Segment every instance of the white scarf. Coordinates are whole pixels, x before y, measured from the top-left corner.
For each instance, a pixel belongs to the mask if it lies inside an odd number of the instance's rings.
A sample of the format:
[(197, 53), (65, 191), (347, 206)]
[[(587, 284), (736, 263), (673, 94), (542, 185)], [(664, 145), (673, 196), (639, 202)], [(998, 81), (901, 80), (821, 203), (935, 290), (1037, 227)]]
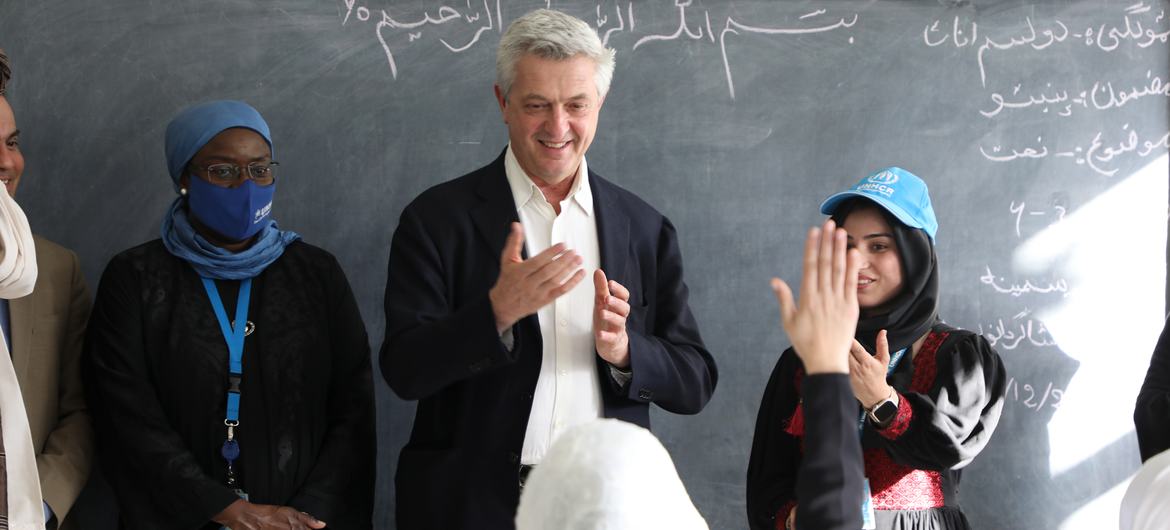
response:
[(692, 503), (665, 448), (649, 431), (638, 426), (613, 419), (599, 419), (571, 428), (555, 441), (542, 462), (533, 469), (525, 485), (515, 519), (517, 530), (569, 529), (574, 530), (643, 530), (649, 528), (669, 528), (673, 530), (707, 530), (708, 526)]
[(1170, 457), (1170, 449), (1147, 460), (1133, 479), (1122, 499), (1120, 514), (1120, 530), (1153, 530), (1166, 527), (1167, 521), (1170, 516)]
[[(18, 530), (43, 530), (45, 526), (41, 489), (32, 440), (22, 396), (11, 359), (10, 350), (0, 333), (0, 419), (6, 457), (9, 529)], [(5, 190), (0, 190), (0, 290), (0, 298), (13, 299), (25, 296), (32, 292), (37, 275), (37, 269), (33, 237), (25, 214)]]

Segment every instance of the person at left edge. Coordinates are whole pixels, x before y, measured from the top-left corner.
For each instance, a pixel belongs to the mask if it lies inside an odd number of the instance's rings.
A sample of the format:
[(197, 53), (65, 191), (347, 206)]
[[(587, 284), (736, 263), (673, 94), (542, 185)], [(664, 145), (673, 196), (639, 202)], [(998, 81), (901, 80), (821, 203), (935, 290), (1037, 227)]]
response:
[[(367, 336), (348, 282), (334, 256), (277, 227), (271, 216), (276, 179), (269, 128), (257, 110), (239, 101), (214, 101), (190, 107), (176, 116), (166, 130), (166, 154), (170, 175), (179, 194), (163, 218), (161, 238), (124, 251), (111, 260), (100, 281), (86, 340), (87, 380), (98, 443), (98, 458), (119, 500), (122, 528), (215, 528), (248, 529), (371, 529), (375, 445), (371, 369)], [(229, 340), (242, 341), (241, 366), (231, 368)], [(229, 431), (230, 405), (238, 398), (238, 426)]]
[[(37, 235), (33, 235), (37, 273), (32, 293), (27, 296), (0, 301), (0, 321), (23, 398), (33, 445), (42, 496), (43, 519), (47, 528), (73, 529), (81, 526), (77, 516), (70, 516), (74, 503), (88, 479), (93, 450), (92, 429), (82, 387), (81, 353), (85, 327), (91, 307), (91, 298), (76, 253)], [(0, 178), (8, 194), (14, 198), (24, 172), (24, 160), (20, 150), (20, 132), (6, 94), (11, 71), (7, 56), (0, 49)]]
[(387, 327), (380, 357), (382, 373), (398, 396), (419, 401), (410, 440), (400, 453), (395, 484), (397, 525), (404, 529), (511, 529), (523, 480), (560, 434), (570, 427), (605, 416), (649, 427), (649, 403), (675, 413), (694, 414), (704, 407), (716, 386), (717, 372), (690, 310), (676, 232), (669, 220), (635, 195), (607, 181), (587, 167), (585, 158), (613, 72), (613, 51), (603, 47), (595, 31), (583, 21), (553, 10), (536, 10), (514, 21), (503, 35), (498, 49), (496, 95), (510, 139), (505, 149), (487, 166), (427, 190), (404, 209), (392, 241), (385, 301)]

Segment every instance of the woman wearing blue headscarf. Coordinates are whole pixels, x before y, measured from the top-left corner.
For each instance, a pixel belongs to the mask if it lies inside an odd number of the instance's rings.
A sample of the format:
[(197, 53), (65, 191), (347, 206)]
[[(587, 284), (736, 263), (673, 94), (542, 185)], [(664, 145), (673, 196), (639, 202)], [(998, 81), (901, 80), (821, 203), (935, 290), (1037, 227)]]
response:
[(334, 256), (277, 227), (271, 216), (276, 179), (269, 128), (257, 111), (240, 101), (216, 101), (189, 107), (172, 120), (166, 131), (166, 156), (178, 196), (163, 219), (161, 238), (122, 252), (111, 260), (101, 279), (86, 340), (87, 382), (98, 440), (98, 457), (120, 503), (122, 528), (230, 528), (235, 529), (370, 528), (375, 447), (371, 369), (366, 332), (348, 282)]

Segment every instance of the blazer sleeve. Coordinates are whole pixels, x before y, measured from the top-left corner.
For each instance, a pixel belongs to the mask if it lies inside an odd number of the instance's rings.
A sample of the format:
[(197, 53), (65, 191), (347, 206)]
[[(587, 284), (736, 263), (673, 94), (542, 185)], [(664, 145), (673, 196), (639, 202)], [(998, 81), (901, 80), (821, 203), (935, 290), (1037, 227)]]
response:
[(331, 353), (334, 365), (328, 387), (328, 431), (318, 452), (314, 466), (305, 483), (287, 504), (327, 522), (334, 528), (370, 528), (373, 506), (375, 448), (374, 411), (370, 354), (367, 333), (351, 288), (339, 264), (332, 259), (326, 275)]
[(785, 430), (801, 398), (794, 384), (796, 368), (801, 364), (791, 347), (783, 353), (775, 366), (765, 389), (758, 413), (748, 467), (746, 483), (746, 504), (749, 526), (753, 530), (770, 530), (782, 527), (788, 513), (796, 503), (797, 476), (802, 460), (800, 439)]
[(668, 219), (663, 218), (656, 242), (654, 299), (652, 308), (631, 308), (631, 318), (653, 318), (642, 326), (627, 326), (628, 330), (632, 379), (624, 388), (627, 398), (641, 402), (652, 402), (670, 412), (685, 414), (699, 413), (709, 400), (717, 384), (718, 372), (712, 356), (705, 346), (688, 303), (689, 291), (684, 281), (682, 259), (675, 228)]
[(1138, 395), (1134, 415), (1134, 419), (1141, 457), (1143, 462), (1170, 448), (1170, 319), (1168, 319), (1154, 350), (1146, 376)]
[(803, 406), (808, 412), (805, 416), (805, 451), (796, 484), (796, 493), (800, 507), (796, 519), (796, 529), (854, 530), (862, 526), (861, 507), (864, 496), (863, 480), (864, 470), (856, 422), (857, 406), (853, 396), (847, 374), (816, 374), (805, 377), (802, 384)]
[(100, 450), (100, 461), (117, 495), (121, 488), (133, 487), (145, 490), (156, 507), (172, 514), (174, 526), (194, 528), (204, 524), (238, 498), (234, 492), (204, 473), (182, 439), (171, 427), (159, 401), (149, 371), (144, 337), (141, 294), (143, 289), (132, 266), (115, 257), (104, 273), (99, 286), (87, 332), (86, 345), (86, 385)]
[(934, 359), (936, 375), (928, 393), (900, 392), (899, 414), (892, 425), (878, 432), (880, 441), (895, 461), (917, 469), (937, 470), (962, 468), (971, 462), (987, 444), (998, 423), (1004, 403), (1006, 375), (1002, 360), (982, 336), (964, 331), (954, 331), (951, 338), (939, 348)]
[(93, 453), (93, 439), (92, 426), (82, 386), (81, 356), (86, 326), (92, 307), (90, 295), (75, 252), (67, 251), (69, 276), (68, 307), (64, 308), (65, 320), (60, 343), (59, 359), (58, 415), (56, 426), (48, 436), (37, 460), (43, 497), (59, 520), (64, 520), (88, 479)]
[(468, 296), (465, 303), (457, 307), (454, 299), (457, 288), (449, 277), (453, 272), (444, 269), (440, 248), (442, 237), (429, 232), (416, 205), (412, 204), (403, 212), (391, 244), (384, 304), (386, 316), (386, 336), (380, 352), (380, 365), (383, 375), (393, 390), (403, 399), (414, 400), (428, 397), (454, 383), (494, 368), (515, 363), (523, 338), (519, 325), (513, 327), (514, 341), (511, 349), (505, 347), (496, 329), (495, 318), (486, 289)]

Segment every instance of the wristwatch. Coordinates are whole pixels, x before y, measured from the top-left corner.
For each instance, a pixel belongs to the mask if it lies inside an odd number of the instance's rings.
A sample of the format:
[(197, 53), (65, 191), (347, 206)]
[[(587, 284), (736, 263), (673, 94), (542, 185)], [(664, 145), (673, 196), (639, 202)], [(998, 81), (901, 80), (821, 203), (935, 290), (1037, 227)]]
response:
[(879, 402), (869, 409), (868, 408), (867, 414), (871, 422), (881, 430), (889, 426), (897, 416), (899, 405), (899, 399), (896, 391), (892, 391), (889, 397)]

